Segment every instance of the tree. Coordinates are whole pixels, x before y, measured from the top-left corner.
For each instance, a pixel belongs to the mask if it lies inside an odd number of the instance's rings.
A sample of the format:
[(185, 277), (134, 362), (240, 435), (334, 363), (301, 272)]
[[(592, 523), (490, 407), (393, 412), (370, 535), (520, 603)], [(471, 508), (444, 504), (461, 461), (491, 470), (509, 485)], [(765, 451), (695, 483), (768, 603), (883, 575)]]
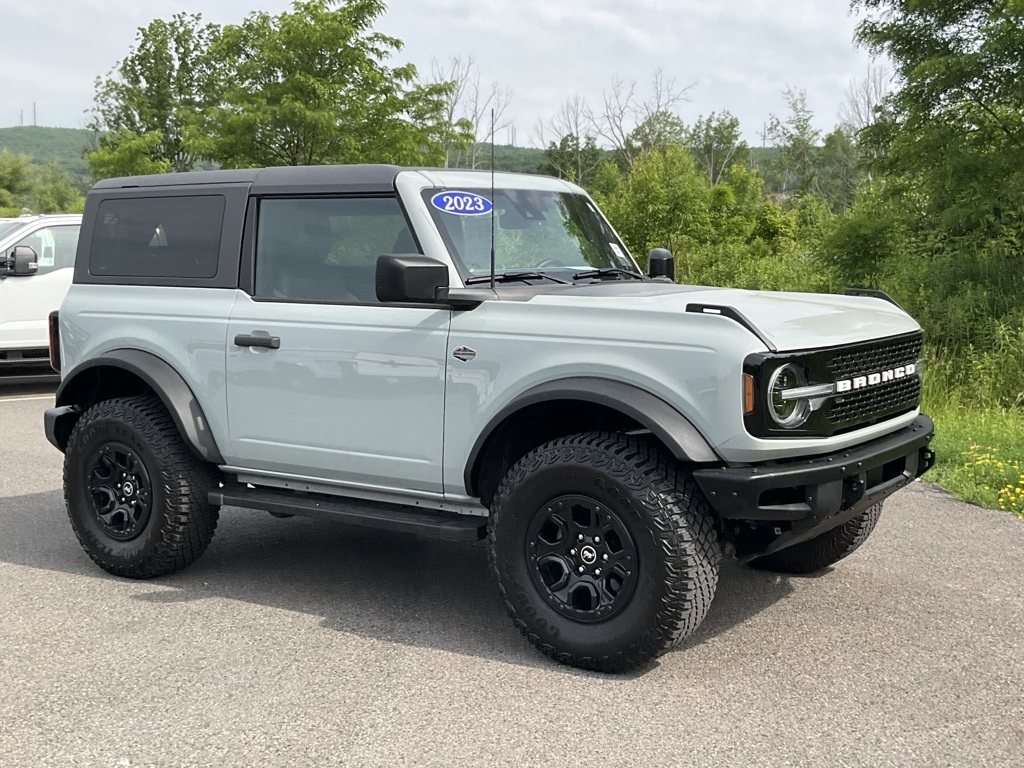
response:
[(166, 173), (170, 168), (170, 161), (162, 156), (163, 132), (156, 130), (138, 134), (126, 128), (120, 128), (100, 137), (100, 149), (84, 153), (84, 158), (90, 173), (96, 180), (114, 177)]
[(581, 146), (579, 135), (565, 134), (557, 144), (551, 142), (545, 151), (546, 163), (539, 169), (542, 173), (553, 175), (579, 185), (585, 185), (601, 164), (604, 153), (598, 148), (593, 136), (585, 136)]
[[(1020, 255), (1024, 236), (1024, 80), (1021, 53), (1024, 49), (1024, 2), (1014, 0), (855, 0), (854, 7), (863, 13), (856, 38), (874, 54), (887, 56), (895, 69), (898, 88), (885, 98), (881, 118), (862, 132), (860, 140), (871, 148), (877, 181), (868, 202), (854, 204), (855, 226), (833, 240), (839, 262), (857, 267), (866, 242), (878, 253), (896, 257), (884, 259), (895, 292), (921, 321), (933, 343), (951, 350), (1000, 354), (997, 341), (1008, 328), (1017, 334), (1024, 323), (1024, 264)], [(1024, 388), (1024, 379), (1019, 376), (999, 393), (1011, 404)], [(938, 354), (953, 366), (970, 357)], [(1014, 360), (1002, 360), (999, 369), (1021, 371)], [(960, 374), (965, 380), (975, 378), (964, 362)]]
[(603, 153), (597, 146), (595, 137), (591, 131), (590, 109), (582, 98), (576, 95), (567, 99), (552, 118), (538, 123), (537, 133), (543, 143), (548, 136), (545, 165), (539, 170), (584, 186), (601, 163)]
[(23, 155), (14, 155), (4, 148), (0, 153), (0, 208), (12, 209), (24, 205), (32, 189), (33, 183), (30, 157)]
[(828, 202), (830, 208), (836, 211), (845, 211), (851, 204), (863, 177), (861, 157), (850, 128), (840, 125), (826, 136), (818, 154), (818, 166), (815, 178), (814, 191)]
[(454, 129), (444, 116), (453, 83), (418, 84), (416, 68), (409, 64), (393, 67), (386, 63), (392, 54), (401, 50), (401, 40), (372, 31), (372, 25), (385, 9), (383, 0), (295, 0), (290, 11), (275, 17), (263, 12), (252, 12), (239, 26), (226, 26), (212, 53), (227, 68), (226, 85), (219, 104), (210, 111), (207, 125), (213, 139), (210, 156), (226, 167), (364, 162), (392, 162), (406, 164), (441, 164)]
[(663, 70), (659, 69), (652, 75), (650, 93), (646, 98), (639, 95), (636, 81), (626, 82), (616, 77), (604, 93), (600, 114), (587, 110), (592, 131), (618, 155), (624, 168), (631, 168), (641, 154), (653, 148), (660, 149), (681, 140), (683, 126), (674, 113), (680, 104), (688, 99), (692, 85), (679, 88), (673, 79), (665, 79)]
[(912, 4), (887, 0), (856, 0), (868, 14), (858, 27), (856, 38), (874, 52), (889, 55), (903, 86), (885, 101), (892, 116), (868, 129), (866, 138), (879, 152), (878, 166), (893, 173), (914, 175), (925, 186), (933, 212), (941, 213), (943, 226), (956, 235), (984, 227), (991, 236), (1006, 216), (1017, 217), (1024, 187), (1024, 169), (1019, 160), (1024, 147), (1024, 78), (1021, 71), (1021, 52), (1024, 48), (1024, 4), (1018, 0), (921, 0)]
[(51, 162), (38, 171), (33, 186), (31, 194), (31, 207), (34, 213), (82, 212), (84, 205), (84, 197), (68, 173), (62, 170), (55, 162)]
[(510, 106), (513, 94), (512, 89), (492, 82), (489, 87), (483, 87), (475, 58), (454, 56), (443, 66), (436, 61), (432, 62), (432, 81), (449, 88), (445, 103), (444, 117), (451, 133), (445, 153), (445, 166), (477, 168), (482, 143), (494, 143), (496, 133), (511, 126), (511, 121), (505, 114)]
[(706, 117), (700, 116), (693, 125), (686, 130), (684, 140), (698, 164), (707, 175), (712, 185), (720, 182), (729, 166), (735, 163), (746, 163), (750, 150), (741, 137), (738, 119), (726, 110), (719, 114), (714, 112)]
[[(89, 167), (113, 175), (127, 175), (142, 167), (138, 153), (139, 147), (146, 146), (154, 168), (162, 167), (175, 171), (190, 171), (200, 158), (200, 143), (194, 129), (198, 114), (214, 103), (219, 89), (219, 69), (208, 53), (220, 34), (218, 26), (202, 23), (200, 15), (179, 13), (169, 21), (157, 20), (138, 30), (135, 45), (104, 79), (97, 79), (93, 116), (89, 127), (102, 133), (99, 148), (86, 154)], [(126, 142), (133, 146), (121, 147)]]
[(839, 117), (842, 124), (855, 134), (865, 129), (879, 120), (887, 95), (891, 92), (892, 73), (889, 67), (883, 63), (872, 62), (868, 67), (864, 78), (849, 81), (844, 96), (844, 100), (840, 107)]
[(768, 140), (778, 149), (777, 163), (782, 181), (782, 193), (815, 191), (818, 149), (821, 133), (812, 126), (813, 115), (806, 103), (806, 92), (787, 87), (783, 93), (784, 99), (789, 109), (789, 115), (784, 120), (772, 114), (767, 129)]

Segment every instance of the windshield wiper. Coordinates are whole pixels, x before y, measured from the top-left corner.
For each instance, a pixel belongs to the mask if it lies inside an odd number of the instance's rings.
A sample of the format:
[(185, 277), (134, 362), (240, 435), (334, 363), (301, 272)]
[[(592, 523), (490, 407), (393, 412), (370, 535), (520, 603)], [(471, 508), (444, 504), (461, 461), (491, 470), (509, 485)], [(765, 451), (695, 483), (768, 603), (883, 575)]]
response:
[[(511, 272), (495, 273), (494, 278), (495, 282), (506, 282), (522, 280), (546, 279), (561, 284), (570, 284), (570, 281), (558, 278), (542, 272), (535, 272), (526, 271), (524, 272)], [(489, 283), (491, 279), (491, 275), (480, 275), (468, 278), (464, 281), (466, 285), (485, 283)]]
[(573, 275), (573, 280), (593, 278), (599, 278), (612, 275), (621, 275), (643, 280), (647, 279), (646, 276), (634, 271), (618, 268), (602, 268), (597, 269), (582, 271)]

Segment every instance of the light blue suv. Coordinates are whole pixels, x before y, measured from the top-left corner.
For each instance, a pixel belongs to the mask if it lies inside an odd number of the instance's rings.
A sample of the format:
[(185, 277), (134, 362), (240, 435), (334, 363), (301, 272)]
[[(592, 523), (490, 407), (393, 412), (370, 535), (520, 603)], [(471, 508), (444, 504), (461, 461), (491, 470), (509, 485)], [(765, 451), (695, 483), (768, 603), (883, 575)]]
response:
[(858, 548), (876, 524), (883, 499), (931, 467), (932, 422), (920, 412), (921, 327), (884, 294), (834, 296), (753, 292), (674, 284), (670, 253), (652, 250), (646, 276), (591, 199), (577, 186), (546, 177), (376, 165), (224, 171), (106, 180), (87, 197), (74, 283), (53, 324), (51, 357), (63, 376), (54, 407), (45, 414), (46, 435), (65, 455), (65, 487), (70, 521), (88, 555), (111, 574), (146, 579), (189, 565), (209, 545), (222, 504), (337, 519), (367, 526), (467, 540), (487, 538), (493, 570), (510, 615), (531, 642), (558, 661), (608, 672), (629, 669), (666, 651), (699, 625), (714, 595), (723, 553), (764, 569), (804, 573), (829, 566)]

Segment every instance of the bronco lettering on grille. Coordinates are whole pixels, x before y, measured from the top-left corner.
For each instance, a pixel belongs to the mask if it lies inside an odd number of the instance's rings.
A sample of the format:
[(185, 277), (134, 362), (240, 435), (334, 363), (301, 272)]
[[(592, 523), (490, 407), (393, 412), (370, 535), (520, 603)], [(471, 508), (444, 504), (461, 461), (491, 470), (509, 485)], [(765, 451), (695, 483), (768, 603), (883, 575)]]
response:
[(917, 371), (918, 366), (914, 363), (862, 376), (839, 380), (835, 384), (835, 393), (843, 393), (867, 388), (883, 383), (905, 378), (914, 375)]

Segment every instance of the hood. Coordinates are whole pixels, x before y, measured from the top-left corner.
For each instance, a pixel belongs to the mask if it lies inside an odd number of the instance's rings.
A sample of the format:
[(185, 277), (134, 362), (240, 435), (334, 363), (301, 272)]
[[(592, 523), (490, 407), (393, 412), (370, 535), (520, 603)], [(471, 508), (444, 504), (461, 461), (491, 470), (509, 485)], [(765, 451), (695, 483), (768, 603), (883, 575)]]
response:
[[(751, 332), (777, 351), (795, 351), (839, 346), (920, 331), (920, 325), (902, 309), (883, 299), (869, 297), (823, 294), (755, 291), (646, 283), (606, 282), (595, 285), (579, 286), (577, 290), (548, 293), (552, 299), (561, 292), (561, 297), (576, 299), (588, 297), (587, 303), (620, 311), (629, 307), (648, 312), (674, 314), (695, 310), (717, 315), (714, 309), (724, 310), (723, 322), (738, 322), (752, 327)], [(728, 318), (729, 308), (743, 317)]]

